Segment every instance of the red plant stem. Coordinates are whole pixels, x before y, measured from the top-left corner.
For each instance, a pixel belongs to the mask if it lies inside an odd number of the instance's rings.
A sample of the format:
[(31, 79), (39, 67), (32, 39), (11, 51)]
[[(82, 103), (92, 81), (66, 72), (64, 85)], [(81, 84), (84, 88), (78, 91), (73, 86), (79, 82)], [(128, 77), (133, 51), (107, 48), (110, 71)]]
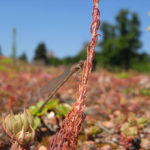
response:
[(84, 103), (86, 99), (87, 85), (88, 81), (88, 77), (92, 69), (92, 63), (94, 55), (94, 50), (97, 42), (98, 34), (97, 32), (99, 28), (100, 22), (99, 17), (100, 19), (100, 13), (98, 7), (99, 0), (93, 0), (93, 11), (92, 15), (93, 19), (91, 26), (91, 32), (92, 36), (91, 41), (88, 46), (87, 51), (87, 59), (85, 63), (84, 64), (82, 79), (82, 80), (79, 86), (79, 96), (76, 102), (73, 106), (72, 109), (67, 115), (62, 124), (60, 131), (56, 133), (56, 134), (52, 140), (50, 150), (75, 150), (78, 138), (78, 136), (81, 131), (81, 127), (83, 120), (84, 122), (85, 116), (83, 111), (84, 109)]
[(17, 142), (13, 142), (15, 143), (12, 143), (10, 150), (29, 150), (29, 148), (24, 148), (20, 146)]
[(93, 14), (92, 12), (93, 20), (93, 21), (91, 25), (91, 29), (92, 37), (91, 41), (88, 46), (87, 51), (87, 57), (86, 64), (84, 66), (83, 70), (83, 74), (81, 83), (79, 87), (80, 87), (79, 90), (79, 96), (78, 101), (84, 101), (87, 90), (87, 84), (89, 73), (91, 72), (92, 68), (92, 63), (94, 55), (94, 51), (97, 41), (97, 36), (98, 36), (97, 32), (99, 28), (100, 22), (99, 18), (100, 16), (99, 10), (98, 7), (99, 0), (93, 0), (93, 5), (94, 3), (93, 10)]

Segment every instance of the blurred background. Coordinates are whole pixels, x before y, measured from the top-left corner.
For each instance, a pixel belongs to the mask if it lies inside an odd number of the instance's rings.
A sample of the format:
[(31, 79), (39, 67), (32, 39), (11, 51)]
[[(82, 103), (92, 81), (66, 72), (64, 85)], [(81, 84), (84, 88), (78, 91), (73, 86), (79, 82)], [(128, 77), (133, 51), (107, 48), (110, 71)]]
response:
[[(47, 0), (43, 1), (28, 0), (24, 1), (14, 0), (9, 0), (5, 1), (0, 1), (0, 16), (1, 20), (0, 37), (0, 56), (11, 57), (14, 59), (19, 59), (31, 63), (46, 65), (52, 65), (56, 66), (64, 64), (65, 65), (74, 63), (86, 58), (86, 49), (91, 37), (90, 30), (90, 26), (92, 19), (91, 15), (92, 9), (92, 0), (81, 0), (72, 1), (74, 0), (57, 1), (59, 0), (51, 1)], [(101, 35), (96, 48), (96, 53), (94, 61), (95, 67), (102, 67), (113, 70), (120, 69), (132, 69), (149, 72), (150, 70), (150, 60), (149, 56), (150, 44), (150, 7), (150, 1), (146, 0), (145, 1), (129, 0), (124, 1), (116, 0), (100, 0), (101, 24), (99, 31)]]
[[(11, 110), (15, 113), (21, 112), (24, 108), (28, 108), (34, 118), (34, 128), (36, 131), (36, 137), (33, 149), (37, 150), (39, 146), (44, 146), (49, 149), (50, 145), (50, 139), (60, 128), (65, 117), (77, 98), (79, 85), (81, 80), (82, 71), (74, 73), (70, 79), (60, 88), (50, 101), (44, 108), (42, 112), (38, 110), (47, 98), (60, 84), (64, 82), (70, 70), (59, 76), (67, 67), (82, 60), (86, 59), (86, 52), (88, 44), (91, 39), (90, 26), (92, 22), (92, 13), (93, 5), (92, 0), (0, 0), (0, 115), (0, 122), (7, 113)], [(86, 116), (81, 134), (78, 140), (78, 150), (83, 150), (98, 149), (106, 145), (107, 149), (124, 150), (130, 148), (129, 150), (145, 150), (150, 148), (150, 108), (150, 12), (150, 0), (100, 0), (100, 19), (101, 23), (99, 31), (100, 35), (95, 50), (94, 64), (93, 71), (89, 77), (84, 112)], [(0, 149), (6, 150), (10, 148), (10, 144), (0, 125)], [(46, 94), (40, 93), (41, 89), (45, 84)]]

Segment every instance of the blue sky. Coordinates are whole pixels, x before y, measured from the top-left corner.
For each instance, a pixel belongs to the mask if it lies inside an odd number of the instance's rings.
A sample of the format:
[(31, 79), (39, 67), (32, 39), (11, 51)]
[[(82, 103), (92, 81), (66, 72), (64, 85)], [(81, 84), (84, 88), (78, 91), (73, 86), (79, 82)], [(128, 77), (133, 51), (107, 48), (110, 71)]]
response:
[[(15, 27), (17, 28), (17, 54), (18, 56), (25, 52), (30, 60), (31, 60), (34, 54), (35, 49), (40, 42), (44, 42), (48, 50), (53, 50), (55, 56), (57, 56), (61, 58), (67, 56), (73, 56), (78, 53), (82, 46), (85, 41), (89, 41), (91, 37), (90, 30), (91, 19), (92, 5), (92, 0), (0, 0), (0, 46), (1, 44), (3, 54), (7, 56), (11, 56), (12, 40), (12, 28)], [(100, 0), (101, 21), (107, 21), (111, 23), (116, 23), (114, 18), (118, 12), (121, 8), (125, 8), (138, 13), (141, 21), (141, 28), (142, 34), (141, 39), (143, 43), (141, 50), (142, 51), (150, 52), (150, 32), (147, 31), (147, 28), (150, 24), (150, 16), (148, 16), (148, 11), (150, 11), (150, 0)], [(103, 37), (101, 36), (99, 39)]]

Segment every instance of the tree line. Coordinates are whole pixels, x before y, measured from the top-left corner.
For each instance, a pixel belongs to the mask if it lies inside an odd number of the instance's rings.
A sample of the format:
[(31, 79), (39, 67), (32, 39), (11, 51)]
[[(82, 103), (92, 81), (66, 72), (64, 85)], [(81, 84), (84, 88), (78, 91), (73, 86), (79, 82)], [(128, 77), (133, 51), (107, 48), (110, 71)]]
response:
[[(141, 34), (140, 27), (140, 21), (137, 13), (124, 9), (121, 9), (115, 18), (115, 24), (111, 24), (107, 22), (103, 22), (100, 27), (101, 36), (96, 49), (94, 63), (96, 67), (100, 66), (106, 68), (122, 68), (127, 70), (134, 67), (135, 64), (140, 66), (142, 62), (142, 64), (149, 64), (149, 58), (148, 54), (144, 53), (139, 53), (140, 48), (142, 47), (142, 43), (140, 39)], [(89, 42), (85, 42), (87, 43), (84, 43), (82, 48), (78, 54), (76, 56), (72, 57), (66, 57), (62, 59), (60, 59), (54, 56), (48, 57), (47, 55), (47, 51), (46, 47), (44, 43), (40, 43), (36, 49), (35, 51), (35, 55), (33, 59), (34, 61), (41, 60), (47, 65), (52, 65), (56, 66), (64, 64), (65, 65), (72, 64), (77, 62), (86, 58), (86, 50)], [(24, 60), (25, 56), (23, 56)]]

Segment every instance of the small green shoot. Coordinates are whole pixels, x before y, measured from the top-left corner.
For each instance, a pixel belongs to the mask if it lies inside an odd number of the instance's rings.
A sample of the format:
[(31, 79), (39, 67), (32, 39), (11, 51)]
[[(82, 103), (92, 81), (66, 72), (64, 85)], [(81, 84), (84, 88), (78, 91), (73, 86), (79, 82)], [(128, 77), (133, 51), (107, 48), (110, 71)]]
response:
[(57, 112), (56, 113), (56, 117), (61, 118), (65, 117), (67, 113), (71, 108), (71, 106), (67, 104), (59, 104), (59, 100), (57, 98), (56, 100), (52, 100), (47, 103), (41, 112), (39, 112), (39, 109), (43, 104), (45, 102), (41, 101), (39, 102), (35, 105), (29, 107), (29, 110), (31, 114), (34, 118), (34, 129), (36, 129), (41, 122), (40, 121), (40, 117), (46, 114), (49, 110)]
[(67, 113), (71, 108), (71, 106), (67, 104), (60, 104), (56, 106), (56, 109), (58, 113), (57, 115), (58, 119), (60, 117), (64, 117), (68, 114)]

